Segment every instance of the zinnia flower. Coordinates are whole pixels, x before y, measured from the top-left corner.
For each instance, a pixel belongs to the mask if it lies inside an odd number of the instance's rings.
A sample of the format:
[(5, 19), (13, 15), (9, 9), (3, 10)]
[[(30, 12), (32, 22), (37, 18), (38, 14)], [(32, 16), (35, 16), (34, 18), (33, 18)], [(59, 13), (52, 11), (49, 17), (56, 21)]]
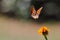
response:
[(49, 30), (48, 29), (46, 26), (42, 26), (38, 31), (38, 33), (43, 35), (47, 35)]

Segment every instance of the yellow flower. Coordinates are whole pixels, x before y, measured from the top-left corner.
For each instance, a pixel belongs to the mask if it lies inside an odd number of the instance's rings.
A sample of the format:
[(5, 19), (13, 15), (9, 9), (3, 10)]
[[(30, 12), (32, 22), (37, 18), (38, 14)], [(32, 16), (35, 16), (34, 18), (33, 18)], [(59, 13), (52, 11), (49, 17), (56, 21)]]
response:
[(42, 26), (38, 31), (38, 33), (43, 35), (47, 35), (49, 30), (48, 29), (46, 26)]

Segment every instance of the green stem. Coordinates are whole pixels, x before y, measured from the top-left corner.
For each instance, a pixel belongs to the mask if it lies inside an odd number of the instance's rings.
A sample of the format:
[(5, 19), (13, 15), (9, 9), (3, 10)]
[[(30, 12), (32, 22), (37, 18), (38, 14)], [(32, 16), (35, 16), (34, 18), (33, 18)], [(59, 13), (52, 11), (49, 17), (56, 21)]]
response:
[(44, 35), (45, 39), (48, 40), (46, 35)]

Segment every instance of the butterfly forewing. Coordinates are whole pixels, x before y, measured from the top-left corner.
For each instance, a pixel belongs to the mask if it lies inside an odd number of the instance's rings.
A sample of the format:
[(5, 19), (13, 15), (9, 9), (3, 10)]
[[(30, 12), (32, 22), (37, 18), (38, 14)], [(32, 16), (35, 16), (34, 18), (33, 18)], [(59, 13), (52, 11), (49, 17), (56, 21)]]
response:
[(33, 5), (31, 8), (31, 11), (32, 15), (36, 14), (36, 11)]
[(37, 14), (41, 14), (41, 12), (43, 8), (44, 7), (40, 7), (37, 11)]

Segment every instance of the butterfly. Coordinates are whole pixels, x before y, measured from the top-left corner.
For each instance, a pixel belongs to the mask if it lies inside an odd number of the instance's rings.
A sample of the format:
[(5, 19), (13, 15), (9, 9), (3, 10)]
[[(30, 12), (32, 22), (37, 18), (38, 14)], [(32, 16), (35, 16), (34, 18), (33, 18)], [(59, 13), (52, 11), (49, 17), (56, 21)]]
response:
[(41, 7), (36, 11), (33, 5), (31, 8), (31, 17), (35, 19), (38, 19), (40, 14), (41, 14), (41, 12), (43, 8), (44, 7)]

